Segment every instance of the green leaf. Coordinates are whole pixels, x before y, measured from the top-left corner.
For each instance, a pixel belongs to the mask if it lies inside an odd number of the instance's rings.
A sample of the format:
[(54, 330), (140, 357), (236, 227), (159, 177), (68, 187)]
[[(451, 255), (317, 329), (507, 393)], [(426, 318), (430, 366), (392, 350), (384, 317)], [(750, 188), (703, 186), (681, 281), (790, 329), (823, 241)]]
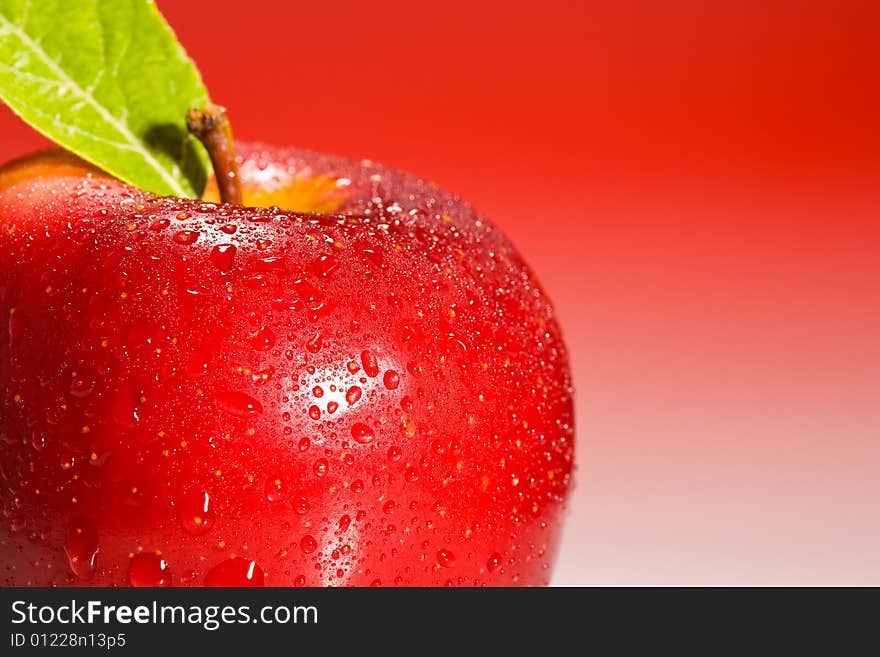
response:
[(209, 99), (199, 74), (152, 0), (0, 0), (0, 96), (17, 114), (43, 134), (69, 150), (128, 183), (159, 194), (198, 197), (203, 191), (210, 163), (201, 145), (187, 133), (185, 115), (188, 107), (204, 105)]

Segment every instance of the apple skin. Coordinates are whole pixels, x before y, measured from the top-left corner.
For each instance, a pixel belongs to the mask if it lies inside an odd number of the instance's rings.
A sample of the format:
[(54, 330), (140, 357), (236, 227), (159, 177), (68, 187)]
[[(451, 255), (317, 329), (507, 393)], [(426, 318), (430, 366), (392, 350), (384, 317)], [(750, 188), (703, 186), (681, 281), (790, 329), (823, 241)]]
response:
[(565, 348), (548, 298), (516, 251), (499, 231), (459, 199), (424, 181), (381, 166), (293, 150), (243, 144), (237, 146), (246, 204), (286, 207), (247, 207), (160, 197), (136, 190), (58, 151), (12, 163), (0, 171), (0, 409), (2, 512), (0, 564), (3, 585), (308, 585), (544, 585), (549, 579), (571, 477), (574, 438), (571, 384)]

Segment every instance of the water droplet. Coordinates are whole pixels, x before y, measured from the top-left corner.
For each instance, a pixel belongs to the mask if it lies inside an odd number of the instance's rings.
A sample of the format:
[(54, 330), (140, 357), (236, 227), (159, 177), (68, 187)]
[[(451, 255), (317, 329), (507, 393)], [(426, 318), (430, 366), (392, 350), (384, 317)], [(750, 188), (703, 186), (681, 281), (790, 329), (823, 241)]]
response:
[(383, 382), (386, 388), (390, 390), (396, 389), (399, 385), (400, 381), (400, 378), (397, 372), (393, 370), (389, 370), (384, 373), (383, 378)]
[(213, 511), (209, 493), (197, 491), (189, 494), (180, 501), (180, 519), (186, 531), (193, 535), (198, 535), (203, 533), (209, 529), (212, 523), (213, 517)]
[(268, 256), (257, 259), (254, 264), (257, 271), (269, 272), (283, 264), (284, 260), (283, 256)]
[(323, 255), (316, 259), (313, 265), (314, 271), (319, 275), (325, 277), (334, 269), (336, 268), (338, 264), (336, 258), (332, 255)]
[(129, 582), (132, 587), (167, 587), (172, 585), (172, 576), (167, 564), (159, 554), (139, 553), (131, 558), (129, 566)]
[(82, 399), (88, 397), (92, 392), (94, 388), (94, 382), (89, 378), (78, 376), (71, 383), (69, 390), (71, 395), (77, 398)]
[(9, 313), (8, 327), (9, 339), (10, 345), (15, 345), (22, 336), (24, 327), (24, 323), (21, 311), (17, 311), (13, 308)]
[(371, 442), (374, 440), (375, 436), (373, 429), (367, 425), (362, 423), (355, 423), (351, 428), (351, 434), (355, 441), (362, 444), (366, 444)]
[(487, 569), (490, 573), (494, 571), (501, 565), (502, 559), (502, 555), (497, 552), (493, 552), (490, 556), (487, 562)]
[(310, 447), (311, 443), (309, 437), (304, 437), (299, 441), (298, 446), (299, 450), (303, 452), (307, 451)]
[(295, 587), (304, 587), (306, 583), (306, 579), (304, 575), (299, 575), (294, 578), (294, 579), (293, 583)]
[(386, 514), (391, 514), (394, 510), (396, 506), (394, 502), (390, 500), (383, 505), (383, 512)]
[(379, 371), (378, 365), (375, 357), (370, 350), (364, 350), (361, 354), (361, 363), (366, 374), (370, 377), (374, 377), (378, 375)]
[(72, 518), (68, 526), (65, 542), (65, 550), (71, 570), (79, 579), (90, 579), (95, 573), (97, 556), (99, 549), (97, 531), (93, 523), (83, 518)]
[(329, 469), (329, 464), (327, 460), (322, 458), (317, 460), (314, 465), (314, 472), (317, 477), (323, 477), (328, 473)]
[(263, 351), (270, 349), (276, 344), (276, 334), (270, 329), (264, 327), (248, 339), (250, 346), (256, 350)]
[(353, 386), (347, 391), (346, 396), (346, 400), (350, 405), (355, 403), (361, 398), (362, 392), (361, 388), (357, 386)]
[(364, 482), (360, 478), (356, 480), (352, 481), (350, 485), (350, 489), (353, 493), (358, 494), (364, 491)]
[(455, 556), (450, 550), (446, 549), (440, 549), (437, 553), (437, 559), (440, 566), (445, 567), (450, 567), (454, 565), (455, 561)]
[(309, 554), (313, 552), (317, 549), (318, 544), (316, 540), (312, 535), (306, 535), (301, 538), (300, 545), (301, 549), (305, 554)]
[(221, 562), (212, 568), (208, 573), (205, 579), (205, 586), (212, 587), (263, 587), (265, 583), (264, 572), (255, 562), (242, 558), (234, 557)]
[(405, 472), (405, 480), (411, 483), (417, 482), (419, 478), (419, 474), (417, 470), (413, 467), (408, 467)]
[(321, 398), (324, 394), (324, 389), (320, 386), (315, 386), (312, 390), (312, 394), (317, 398)]
[(228, 271), (232, 267), (237, 250), (236, 246), (232, 244), (221, 244), (213, 247), (209, 257), (212, 263), (221, 271)]
[(33, 448), (37, 451), (41, 451), (45, 448), (46, 444), (46, 438), (44, 434), (40, 431), (34, 430), (31, 435), (31, 444)]
[(229, 414), (239, 418), (249, 418), (257, 415), (263, 413), (263, 407), (258, 401), (243, 393), (234, 391), (225, 391), (217, 393), (215, 397), (221, 409)]
[(308, 414), (311, 419), (316, 420), (320, 419), (320, 408), (316, 405), (311, 405), (308, 410)]
[(310, 510), (310, 505), (308, 501), (305, 497), (300, 497), (295, 500), (293, 505), (294, 509), (297, 514), (302, 515), (306, 514)]
[(401, 458), (402, 454), (402, 450), (397, 446), (393, 446), (388, 449), (387, 456), (389, 461), (393, 462), (397, 462)]
[(182, 245), (190, 245), (196, 242), (199, 236), (199, 232), (190, 230), (182, 230), (177, 232), (173, 236), (173, 241)]
[(284, 496), (284, 487), (282, 479), (278, 477), (270, 477), (265, 484), (264, 490), (266, 499), (270, 502), (278, 502), (282, 500)]
[(351, 520), (350, 516), (346, 514), (346, 515), (341, 516), (338, 525), (340, 533), (345, 532), (351, 524)]
[(314, 337), (305, 344), (307, 350), (312, 353), (316, 353), (321, 350), (322, 344), (322, 336), (320, 332), (317, 332)]

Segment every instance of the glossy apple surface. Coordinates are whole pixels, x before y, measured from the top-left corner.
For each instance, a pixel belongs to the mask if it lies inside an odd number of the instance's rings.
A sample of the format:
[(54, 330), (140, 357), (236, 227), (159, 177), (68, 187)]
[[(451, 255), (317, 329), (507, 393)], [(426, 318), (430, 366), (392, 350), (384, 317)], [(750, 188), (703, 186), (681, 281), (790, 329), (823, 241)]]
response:
[(552, 307), (530, 271), (502, 234), (461, 200), (427, 183), (381, 166), (289, 150), (243, 145), (238, 148), (246, 202), (250, 207), (155, 197), (104, 176), (57, 152), (13, 163), (0, 171), (0, 409), (2, 510), (5, 526), (0, 533), (0, 570), (4, 585), (540, 585), (548, 582), (570, 480), (573, 450), (572, 395), (566, 355)]

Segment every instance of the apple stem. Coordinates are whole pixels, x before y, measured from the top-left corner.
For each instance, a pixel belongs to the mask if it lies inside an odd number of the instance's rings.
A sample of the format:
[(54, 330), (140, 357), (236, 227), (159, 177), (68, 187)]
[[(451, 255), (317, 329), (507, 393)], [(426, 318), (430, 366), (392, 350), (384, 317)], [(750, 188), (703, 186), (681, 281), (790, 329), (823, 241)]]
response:
[(210, 103), (201, 108), (189, 108), (186, 118), (188, 130), (206, 147), (212, 163), (221, 201), (225, 203), (242, 205), (242, 188), (235, 155), (231, 124), (223, 107)]

